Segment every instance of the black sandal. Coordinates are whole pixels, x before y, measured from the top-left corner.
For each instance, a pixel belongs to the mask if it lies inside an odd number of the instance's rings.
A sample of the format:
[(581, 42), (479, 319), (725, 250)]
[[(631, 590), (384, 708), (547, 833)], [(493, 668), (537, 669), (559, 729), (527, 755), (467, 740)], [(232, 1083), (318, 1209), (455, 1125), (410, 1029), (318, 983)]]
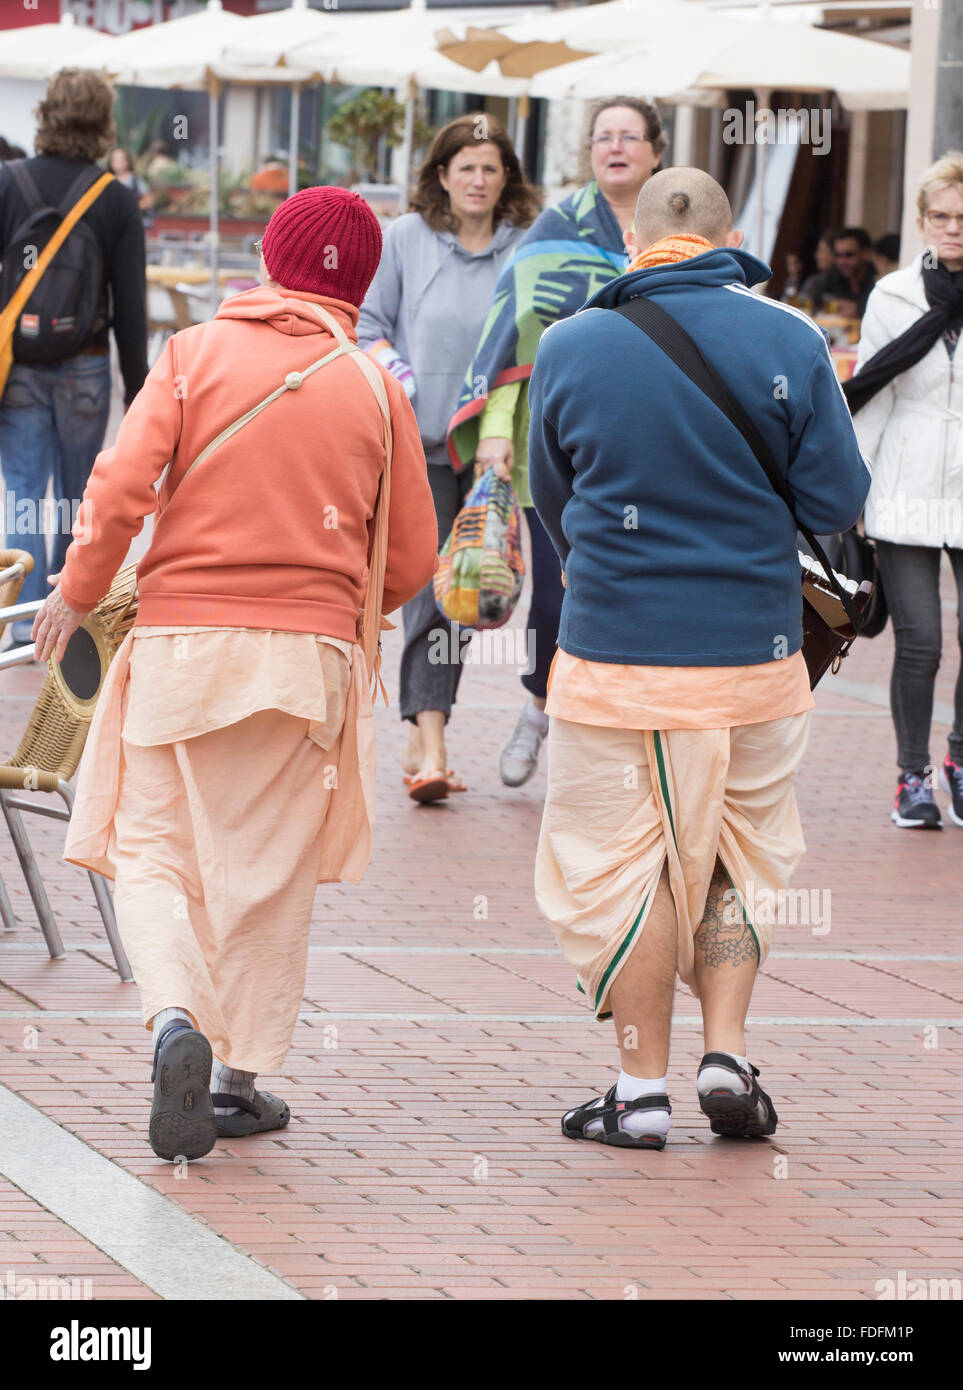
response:
[[(771, 1136), (777, 1128), (778, 1117), (770, 1097), (758, 1084), (759, 1069), (750, 1063), (748, 1072), (740, 1068), (727, 1053), (709, 1052), (703, 1057), (698, 1072), (709, 1066), (721, 1068), (740, 1078), (743, 1084), (742, 1092), (726, 1088), (715, 1089), (705, 1094), (699, 1093), (700, 1108), (710, 1120), (711, 1131), (716, 1135), (730, 1137), (757, 1138)], [(766, 1117), (760, 1120), (758, 1107), (761, 1102), (764, 1107)]]
[(206, 1037), (192, 1028), (173, 1024), (159, 1037), (151, 1079), (155, 1082), (148, 1138), (157, 1157), (170, 1161), (200, 1158), (210, 1152), (216, 1140), (215, 1118), (209, 1090), (212, 1065), (211, 1047)]
[(246, 1137), (252, 1134), (280, 1129), (288, 1125), (290, 1118), (290, 1109), (284, 1101), (269, 1093), (256, 1091), (253, 1101), (223, 1093), (214, 1094), (211, 1098), (214, 1109), (233, 1109), (242, 1113), (216, 1116), (218, 1138), (233, 1138)]
[[(604, 1097), (595, 1099), (566, 1113), (561, 1122), (562, 1133), (568, 1138), (589, 1140), (619, 1147), (662, 1150), (665, 1146), (666, 1135), (629, 1134), (621, 1128), (621, 1115), (637, 1111), (658, 1110), (672, 1113), (667, 1095), (648, 1095), (628, 1102), (616, 1099), (616, 1085), (613, 1085)], [(602, 1129), (590, 1135), (586, 1131), (590, 1122), (602, 1120)]]

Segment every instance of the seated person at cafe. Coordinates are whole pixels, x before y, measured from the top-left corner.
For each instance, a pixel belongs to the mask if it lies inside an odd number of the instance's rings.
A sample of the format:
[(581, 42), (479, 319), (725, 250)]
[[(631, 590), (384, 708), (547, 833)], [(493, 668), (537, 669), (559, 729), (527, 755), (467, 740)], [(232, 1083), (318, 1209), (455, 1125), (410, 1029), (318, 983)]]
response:
[(872, 243), (868, 232), (863, 227), (847, 227), (835, 234), (833, 249), (836, 263), (835, 270), (828, 276), (823, 289), (822, 303), (815, 306), (817, 310), (836, 312), (845, 317), (862, 318), (869, 296), (877, 278), (872, 257)]
[(888, 233), (874, 243), (872, 257), (878, 279), (898, 269), (900, 264), (900, 236), (895, 233)]

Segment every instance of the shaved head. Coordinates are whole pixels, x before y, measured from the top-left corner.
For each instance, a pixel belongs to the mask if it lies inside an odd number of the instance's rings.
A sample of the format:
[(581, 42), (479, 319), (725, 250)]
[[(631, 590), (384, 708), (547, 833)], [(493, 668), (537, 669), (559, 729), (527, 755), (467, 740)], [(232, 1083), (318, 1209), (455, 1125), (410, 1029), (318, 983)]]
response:
[(718, 247), (724, 243), (732, 227), (732, 211), (724, 189), (710, 175), (696, 168), (681, 167), (668, 169), (654, 174), (643, 186), (636, 205), (634, 220), (636, 243), (641, 250), (666, 237), (682, 233), (702, 236)]

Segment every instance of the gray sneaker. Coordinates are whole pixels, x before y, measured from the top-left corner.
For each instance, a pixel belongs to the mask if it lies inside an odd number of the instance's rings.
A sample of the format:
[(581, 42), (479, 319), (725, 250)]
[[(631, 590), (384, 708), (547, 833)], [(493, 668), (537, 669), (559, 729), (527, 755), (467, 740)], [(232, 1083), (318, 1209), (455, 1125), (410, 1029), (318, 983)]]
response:
[(540, 749), (547, 732), (540, 729), (528, 718), (527, 712), (524, 708), (513, 732), (500, 754), (499, 771), (503, 784), (510, 787), (518, 787), (527, 782), (536, 770)]

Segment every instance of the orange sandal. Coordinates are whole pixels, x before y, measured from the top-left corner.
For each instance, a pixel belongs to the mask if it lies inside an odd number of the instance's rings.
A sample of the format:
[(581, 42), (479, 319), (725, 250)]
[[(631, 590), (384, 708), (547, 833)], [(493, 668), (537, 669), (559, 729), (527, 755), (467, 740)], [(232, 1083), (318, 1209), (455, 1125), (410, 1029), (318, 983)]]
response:
[(435, 769), (429, 773), (406, 779), (408, 786), (408, 794), (411, 799), (422, 804), (447, 798), (450, 789), (447, 774), (439, 769)]
[(408, 787), (408, 794), (413, 800), (422, 803), (445, 799), (449, 793), (458, 793), (468, 791), (467, 786), (459, 780), (451, 769), (443, 773), (439, 768), (416, 778), (405, 774), (404, 780)]

